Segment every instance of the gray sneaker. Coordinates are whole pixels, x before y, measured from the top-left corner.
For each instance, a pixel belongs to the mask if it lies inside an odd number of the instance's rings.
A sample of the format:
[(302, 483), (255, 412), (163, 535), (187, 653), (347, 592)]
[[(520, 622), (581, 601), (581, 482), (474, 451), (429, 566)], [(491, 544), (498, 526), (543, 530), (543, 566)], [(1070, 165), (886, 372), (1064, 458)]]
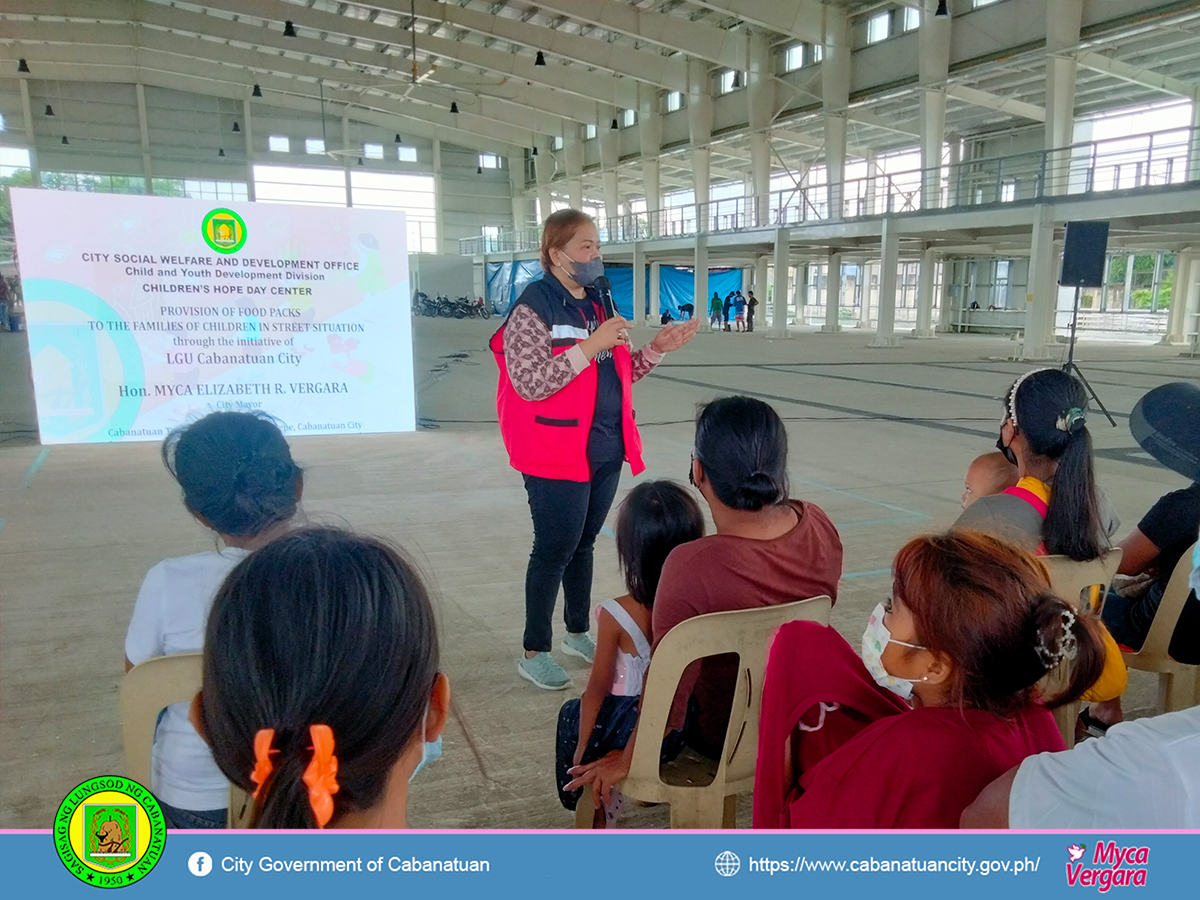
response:
[(568, 632), (564, 637), (561, 647), (563, 653), (583, 659), (590, 664), (594, 661), (595, 653), (595, 644), (589, 633), (573, 634)]
[(564, 690), (570, 685), (571, 679), (563, 669), (556, 663), (548, 652), (538, 652), (533, 658), (527, 658), (523, 654), (519, 661), (518, 671), (521, 676), (540, 688), (547, 690)]

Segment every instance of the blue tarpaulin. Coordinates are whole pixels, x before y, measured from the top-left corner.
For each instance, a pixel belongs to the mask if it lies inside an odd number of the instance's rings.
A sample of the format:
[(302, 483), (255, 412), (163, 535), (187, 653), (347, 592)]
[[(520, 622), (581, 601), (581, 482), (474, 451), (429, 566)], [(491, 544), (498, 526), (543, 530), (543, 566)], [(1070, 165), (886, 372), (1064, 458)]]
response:
[[(504, 316), (529, 281), (541, 277), (542, 271), (539, 262), (535, 260), (487, 264), (487, 298), (497, 313)], [(660, 312), (669, 312), (674, 319), (680, 319), (679, 306), (694, 303), (694, 272), (690, 269), (660, 265)], [(604, 272), (612, 284), (614, 301), (619, 312), (628, 319), (633, 317), (633, 271), (631, 266), (619, 265), (607, 265)], [(709, 289), (718, 293), (722, 300), (728, 292), (743, 289), (742, 269), (709, 269)], [(650, 269), (646, 266), (645, 275), (647, 304), (644, 314), (649, 315), (649, 285)], [(697, 306), (696, 315), (707, 319), (707, 300)]]

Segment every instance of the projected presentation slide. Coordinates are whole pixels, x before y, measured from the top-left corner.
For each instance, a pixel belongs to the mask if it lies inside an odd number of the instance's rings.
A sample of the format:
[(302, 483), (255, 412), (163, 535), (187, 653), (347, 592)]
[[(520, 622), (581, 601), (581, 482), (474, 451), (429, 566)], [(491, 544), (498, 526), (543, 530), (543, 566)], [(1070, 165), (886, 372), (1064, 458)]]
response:
[(402, 212), (13, 189), (12, 204), (41, 440), (44, 444), (160, 440), (175, 426), (209, 412), (262, 410), (276, 418), (288, 435), (413, 431), (416, 426), (405, 220)]

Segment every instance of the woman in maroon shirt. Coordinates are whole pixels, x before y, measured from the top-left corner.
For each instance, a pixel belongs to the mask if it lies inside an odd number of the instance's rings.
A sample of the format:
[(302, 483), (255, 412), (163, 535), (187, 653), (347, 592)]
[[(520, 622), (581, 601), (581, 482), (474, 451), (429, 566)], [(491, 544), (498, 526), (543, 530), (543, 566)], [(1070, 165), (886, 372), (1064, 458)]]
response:
[[(892, 597), (875, 608), (862, 641), (862, 660), (835, 630), (810, 623), (784, 624), (771, 649), (764, 684), (753, 822), (759, 828), (957, 828), (962, 812), (988, 783), (1032, 754), (1065, 748), (1048, 707), (1076, 700), (1102, 671), (1105, 651), (1099, 623), (1092, 614), (1075, 611), (1052, 592), (1043, 564), (1017, 547), (978, 533), (959, 531), (914, 539), (895, 557)], [(1062, 660), (1071, 660), (1070, 686), (1058, 697), (1040, 698), (1036, 684)]]

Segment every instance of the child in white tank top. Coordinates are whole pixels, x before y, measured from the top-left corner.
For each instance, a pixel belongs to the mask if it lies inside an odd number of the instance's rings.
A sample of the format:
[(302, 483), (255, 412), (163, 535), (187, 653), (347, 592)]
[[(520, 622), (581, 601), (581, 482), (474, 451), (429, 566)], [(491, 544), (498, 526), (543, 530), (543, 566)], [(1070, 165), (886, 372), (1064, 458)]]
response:
[[(616, 530), (618, 556), (629, 594), (601, 603), (596, 611), (597, 629), (596, 653), (588, 683), (581, 699), (569, 701), (560, 710), (556, 748), (556, 774), (561, 802), (567, 809), (574, 809), (581, 792), (564, 793), (563, 786), (572, 779), (566, 770), (625, 748), (637, 720), (639, 702), (651, 656), (651, 625), (654, 596), (663, 564), (674, 547), (704, 536), (702, 512), (691, 494), (672, 481), (644, 482), (633, 489), (621, 504)], [(597, 810), (595, 826), (613, 825), (620, 806), (619, 792), (607, 808)]]

